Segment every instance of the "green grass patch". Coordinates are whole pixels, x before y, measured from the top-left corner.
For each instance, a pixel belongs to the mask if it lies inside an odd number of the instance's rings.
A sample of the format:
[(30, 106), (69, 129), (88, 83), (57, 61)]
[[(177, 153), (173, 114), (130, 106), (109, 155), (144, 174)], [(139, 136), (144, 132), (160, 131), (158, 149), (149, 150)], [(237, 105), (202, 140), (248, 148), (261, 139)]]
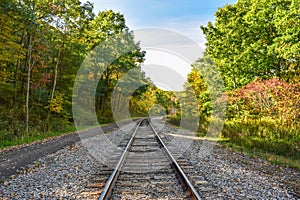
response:
[[(277, 121), (268, 119), (269, 118), (241, 120), (238, 117), (230, 120), (226, 119), (222, 133), (222, 138), (214, 137), (209, 137), (206, 135), (207, 127), (209, 123), (215, 123), (217, 126), (219, 122), (217, 120), (209, 121), (205, 121), (199, 124), (198, 132), (196, 136), (209, 140), (217, 141), (224, 146), (232, 149), (236, 151), (245, 153), (250, 156), (257, 156), (262, 157), (273, 163), (300, 169), (300, 126), (295, 126), (291, 127), (280, 125)], [(171, 125), (179, 126), (180, 122), (180, 117), (171, 117), (167, 120)]]
[[(72, 124), (61, 124), (57, 130), (53, 128), (49, 131), (44, 131), (44, 132), (36, 128), (32, 128), (29, 132), (28, 134), (27, 134), (23, 132), (16, 134), (6, 130), (0, 130), (0, 149), (2, 149), (18, 145), (29, 144), (34, 142), (39, 141), (53, 137), (69, 134), (73, 133), (77, 131), (85, 130), (98, 127), (99, 125), (84, 126), (80, 126), (76, 127)], [(114, 122), (110, 119), (106, 119), (101, 122), (99, 122), (101, 127), (102, 126), (108, 125)], [(132, 119), (138, 119), (141, 117), (135, 117)], [(125, 121), (129, 119), (124, 119), (124, 121)]]
[(300, 169), (300, 129), (299, 124), (296, 123), (292, 126), (288, 126), (281, 123), (277, 120), (266, 117), (254, 119), (243, 119), (239, 118), (227, 119), (225, 123), (224, 127), (222, 131), (222, 136), (228, 140), (221, 142), (224, 146), (229, 147), (238, 151), (244, 152), (250, 155), (254, 155), (266, 158), (268, 160), (273, 163), (278, 164), (289, 166), (295, 168)]
[[(8, 147), (25, 144), (29, 144), (34, 142), (39, 141), (53, 137), (60, 136), (73, 133), (77, 131), (80, 131), (98, 127), (98, 125), (90, 126), (84, 126), (76, 127), (73, 125), (68, 125), (59, 131), (55, 131), (41, 132), (36, 130), (32, 130), (29, 134), (22, 134), (22, 136), (17, 135), (13, 135), (13, 134), (9, 132), (4, 130), (0, 132), (0, 149), (8, 148)], [(111, 123), (107, 123), (105, 124), (101, 124), (101, 126), (107, 125)]]
[(271, 141), (264, 139), (260, 138), (242, 137), (237, 138), (225, 138), (222, 140), (217, 141), (224, 146), (238, 152), (245, 153), (251, 157), (256, 156), (264, 158), (270, 162), (275, 164), (279, 164), (285, 166), (294, 167), (292, 168), (300, 169), (300, 160), (299, 143), (288, 141), (280, 140), (282, 141)]
[(14, 135), (12, 133), (5, 131), (0, 131), (0, 149), (18, 145), (27, 144), (37, 141), (43, 140), (49, 138), (62, 135), (67, 133), (71, 133), (77, 130), (76, 129), (74, 126), (68, 125), (70, 126), (66, 126), (64, 130), (58, 131), (54, 131), (41, 133), (36, 131), (33, 131), (28, 134), (23, 134), (22, 136)]

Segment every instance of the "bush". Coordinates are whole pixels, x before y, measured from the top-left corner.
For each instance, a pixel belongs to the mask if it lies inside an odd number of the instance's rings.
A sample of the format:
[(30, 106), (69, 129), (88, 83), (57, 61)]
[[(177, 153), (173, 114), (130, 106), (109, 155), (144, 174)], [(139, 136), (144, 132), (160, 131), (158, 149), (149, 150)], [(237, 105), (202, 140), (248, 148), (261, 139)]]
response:
[(300, 126), (295, 126), (291, 127), (278, 125), (278, 124), (277, 120), (272, 120), (268, 118), (254, 119), (246, 119), (248, 120), (238, 118), (234, 118), (232, 119), (227, 119), (224, 125), (224, 127), (222, 133), (223, 137), (233, 138), (238, 137), (245, 137), (243, 136), (251, 137), (255, 137), (262, 138), (270, 140), (276, 140), (283, 139), (288, 141), (292, 141), (294, 138), (299, 137), (300, 133)]
[(259, 79), (243, 87), (236, 90), (231, 91), (227, 93), (228, 111), (227, 116), (230, 118), (238, 117), (241, 118), (252, 118), (259, 119), (263, 117), (267, 117), (272, 120), (276, 120), (277, 125), (290, 127), (295, 125), (299, 125), (300, 115), (298, 111), (300, 108), (300, 84), (291, 84), (276, 78), (267, 80), (263, 80)]

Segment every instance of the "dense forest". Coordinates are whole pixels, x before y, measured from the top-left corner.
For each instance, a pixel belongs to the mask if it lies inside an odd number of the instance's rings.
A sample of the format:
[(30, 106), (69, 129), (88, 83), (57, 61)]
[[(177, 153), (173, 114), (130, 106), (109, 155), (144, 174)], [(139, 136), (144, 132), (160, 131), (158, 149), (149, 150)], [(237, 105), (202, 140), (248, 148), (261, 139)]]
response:
[[(169, 122), (179, 125), (182, 118), (199, 118), (198, 136), (207, 136), (209, 126), (220, 123), (220, 118), (224, 119), (224, 125), (220, 136), (232, 146), (253, 151), (265, 152), (297, 161), (300, 155), (300, 63), (300, 0), (238, 0), (237, 3), (219, 8), (215, 14), (215, 21), (200, 27), (207, 40), (205, 54), (193, 64), (185, 85), (185, 92), (168, 92), (157, 89), (140, 69), (146, 53), (140, 49), (138, 41), (134, 41), (134, 34), (126, 25), (124, 15), (111, 10), (94, 13), (92, 3), (82, 3), (78, 0), (61, 1), (45, 0), (1, 0), (0, 17), (0, 131), (1, 147), (46, 137), (74, 129), (72, 111), (72, 94), (77, 72), (90, 52), (110, 38), (127, 35), (126, 40), (122, 40), (121, 45), (133, 45), (135, 50), (122, 55), (112, 62), (100, 75), (96, 74), (90, 80), (96, 80), (95, 109), (99, 123), (113, 122), (113, 111), (124, 108), (120, 94), (115, 94), (115, 88), (125, 74), (132, 70), (130, 81), (139, 80), (141, 86), (130, 95), (129, 111), (131, 116), (117, 116), (121, 119), (131, 117), (148, 116), (149, 109), (158, 103), (165, 108)], [(214, 88), (221, 82), (224, 87), (215, 92)], [(189, 97), (190, 92), (196, 96), (196, 100)], [(219, 72), (222, 79), (216, 78)], [(120, 102), (115, 105), (112, 99)], [(190, 128), (188, 122), (185, 128)], [(220, 113), (225, 112), (224, 116)]]
[[(284, 163), (299, 168), (300, 152), (300, 37), (300, 0), (274, 0), (270, 1), (262, 0), (238, 0), (237, 3), (219, 8), (215, 14), (215, 21), (200, 27), (207, 40), (204, 56), (196, 61), (192, 66), (192, 70), (188, 75), (184, 93), (176, 94), (183, 99), (181, 105), (177, 105), (178, 111), (177, 115), (169, 116), (169, 121), (179, 126), (183, 117), (187, 112), (190, 117), (199, 117), (198, 136), (215, 137), (219, 135), (208, 133), (213, 126), (217, 134), (221, 126), (223, 127), (221, 133), (222, 143), (230, 147), (253, 154), (258, 154), (267, 157), (270, 161)], [(197, 103), (189, 96), (190, 93), (196, 94)], [(183, 107), (189, 107), (188, 112), (182, 110)], [(221, 79), (217, 77), (219, 72)], [(221, 114), (225, 112), (225, 117)], [(226, 111), (222, 110), (226, 107)]]
[(93, 3), (82, 3), (78, 0), (60, 1), (1, 0), (0, 17), (0, 90), (1, 94), (0, 101), (0, 133), (1, 147), (13, 144), (17, 139), (26, 140), (41, 138), (61, 132), (65, 132), (69, 130), (74, 130), (72, 111), (72, 92), (77, 72), (88, 53), (108, 38), (120, 35), (127, 35), (127, 41), (135, 46), (135, 50), (121, 56), (112, 63), (98, 79), (98, 84), (95, 96), (95, 105), (98, 118), (100, 123), (112, 122), (111, 96), (114, 88), (119, 79), (128, 71), (134, 68), (138, 71), (137, 76), (142, 79), (145, 86), (136, 91), (130, 100), (130, 111), (133, 116), (143, 116), (154, 103), (153, 92), (156, 89), (140, 70), (140, 65), (143, 61), (145, 54), (134, 40), (133, 34), (126, 25), (124, 15), (111, 10), (100, 12), (96, 15), (93, 11)]
[[(215, 101), (226, 101), (227, 107), (225, 124), (222, 133), (222, 137), (228, 138), (232, 144), (248, 149), (271, 153), (277, 156), (281, 155), (299, 161), (300, 155), (300, 65), (300, 4), (299, 0), (239, 0), (234, 4), (219, 8), (215, 14), (216, 20), (200, 27), (207, 39), (205, 56), (194, 63), (192, 71), (187, 80), (196, 92), (199, 100), (200, 123), (199, 132), (204, 134), (207, 128), (206, 124), (215, 121), (211, 116), (212, 102), (208, 95), (210, 91), (205, 88), (205, 78), (202, 73), (201, 69), (209, 69), (216, 68), (221, 74), (225, 87), (226, 95)], [(269, 155), (270, 160), (275, 159)]]

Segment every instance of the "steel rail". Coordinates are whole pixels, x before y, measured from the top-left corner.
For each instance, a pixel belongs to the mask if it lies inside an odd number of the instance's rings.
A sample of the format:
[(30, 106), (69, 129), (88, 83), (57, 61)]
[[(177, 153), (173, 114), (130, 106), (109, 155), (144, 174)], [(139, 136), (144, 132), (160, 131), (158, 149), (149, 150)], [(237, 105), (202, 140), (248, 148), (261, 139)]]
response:
[(151, 122), (151, 120), (148, 120), (149, 124), (151, 128), (155, 134), (155, 136), (159, 142), (162, 148), (165, 152), (170, 160), (172, 165), (174, 168), (174, 169), (183, 181), (187, 188), (190, 192), (193, 199), (195, 199), (200, 200), (201, 198), (199, 194), (195, 188), (189, 180), (179, 165), (170, 152), (167, 147), (162, 140), (155, 129), (154, 128)]
[(120, 172), (120, 170), (128, 153), (128, 151), (130, 148), (132, 144), (138, 129), (140, 125), (145, 119), (142, 119), (142, 120), (138, 122), (136, 127), (133, 133), (122, 154), (120, 158), (113, 171), (105, 185), (104, 189), (102, 190), (101, 194), (98, 199), (99, 200), (105, 200), (109, 199), (112, 193), (112, 191), (118, 176)]

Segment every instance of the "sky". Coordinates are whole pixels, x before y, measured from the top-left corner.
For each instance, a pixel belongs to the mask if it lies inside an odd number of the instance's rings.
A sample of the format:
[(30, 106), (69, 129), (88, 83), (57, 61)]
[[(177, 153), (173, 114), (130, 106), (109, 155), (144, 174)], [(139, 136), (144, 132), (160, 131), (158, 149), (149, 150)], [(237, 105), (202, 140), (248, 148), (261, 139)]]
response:
[(140, 28), (153, 27), (161, 27), (176, 30), (186, 35), (200, 44), (205, 44), (205, 40), (200, 30), (200, 25), (206, 25), (208, 21), (214, 21), (214, 14), (218, 7), (222, 7), (227, 4), (232, 4), (236, 2), (236, 0), (88, 0), (94, 3), (94, 9), (96, 14), (100, 11), (111, 9), (115, 11), (118, 11), (125, 16), (126, 22), (130, 29), (132, 30)]
[[(117, 11), (124, 15), (126, 23), (130, 30), (134, 31), (147, 28), (162, 28), (177, 32), (174, 34), (171, 33), (172, 37), (168, 42), (172, 43), (172, 47), (168, 46), (167, 50), (178, 49), (188, 49), (192, 45), (189, 41), (185, 45), (179, 42), (188, 40), (182, 39), (183, 35), (195, 43), (200, 48), (199, 52), (203, 52), (205, 48), (205, 38), (200, 29), (200, 25), (206, 25), (209, 21), (213, 22), (215, 18), (214, 14), (219, 7), (223, 7), (227, 4), (234, 4), (238, 0), (88, 0), (94, 4), (94, 10), (96, 14), (100, 11), (112, 9), (113, 11)], [(147, 49), (146, 60), (141, 69), (147, 74), (145, 75), (151, 78), (154, 83), (162, 89), (169, 90), (182, 90), (182, 86), (186, 79), (187, 74), (189, 73), (191, 69), (190, 64), (195, 60), (180, 59), (183, 57), (177, 54), (171, 53), (167, 55), (165, 50)], [(158, 31), (153, 39), (157, 39), (156, 43), (166, 43), (166, 37), (168, 41), (168, 32), (163, 39), (157, 36), (161, 33)], [(166, 83), (176, 82), (178, 87), (171, 86)], [(143, 40), (145, 37), (137, 38), (140, 42), (143, 49)], [(158, 67), (163, 70), (161, 74), (156, 76)], [(191, 49), (186, 51), (192, 52), (195, 49), (193, 44)], [(164, 67), (163, 68), (160, 63), (163, 59)], [(171, 74), (174, 76), (162, 76), (163, 75)], [(166, 68), (169, 68), (169, 73), (167, 72)], [(200, 53), (197, 57), (201, 57)], [(155, 65), (160, 65), (160, 66), (155, 67)]]

